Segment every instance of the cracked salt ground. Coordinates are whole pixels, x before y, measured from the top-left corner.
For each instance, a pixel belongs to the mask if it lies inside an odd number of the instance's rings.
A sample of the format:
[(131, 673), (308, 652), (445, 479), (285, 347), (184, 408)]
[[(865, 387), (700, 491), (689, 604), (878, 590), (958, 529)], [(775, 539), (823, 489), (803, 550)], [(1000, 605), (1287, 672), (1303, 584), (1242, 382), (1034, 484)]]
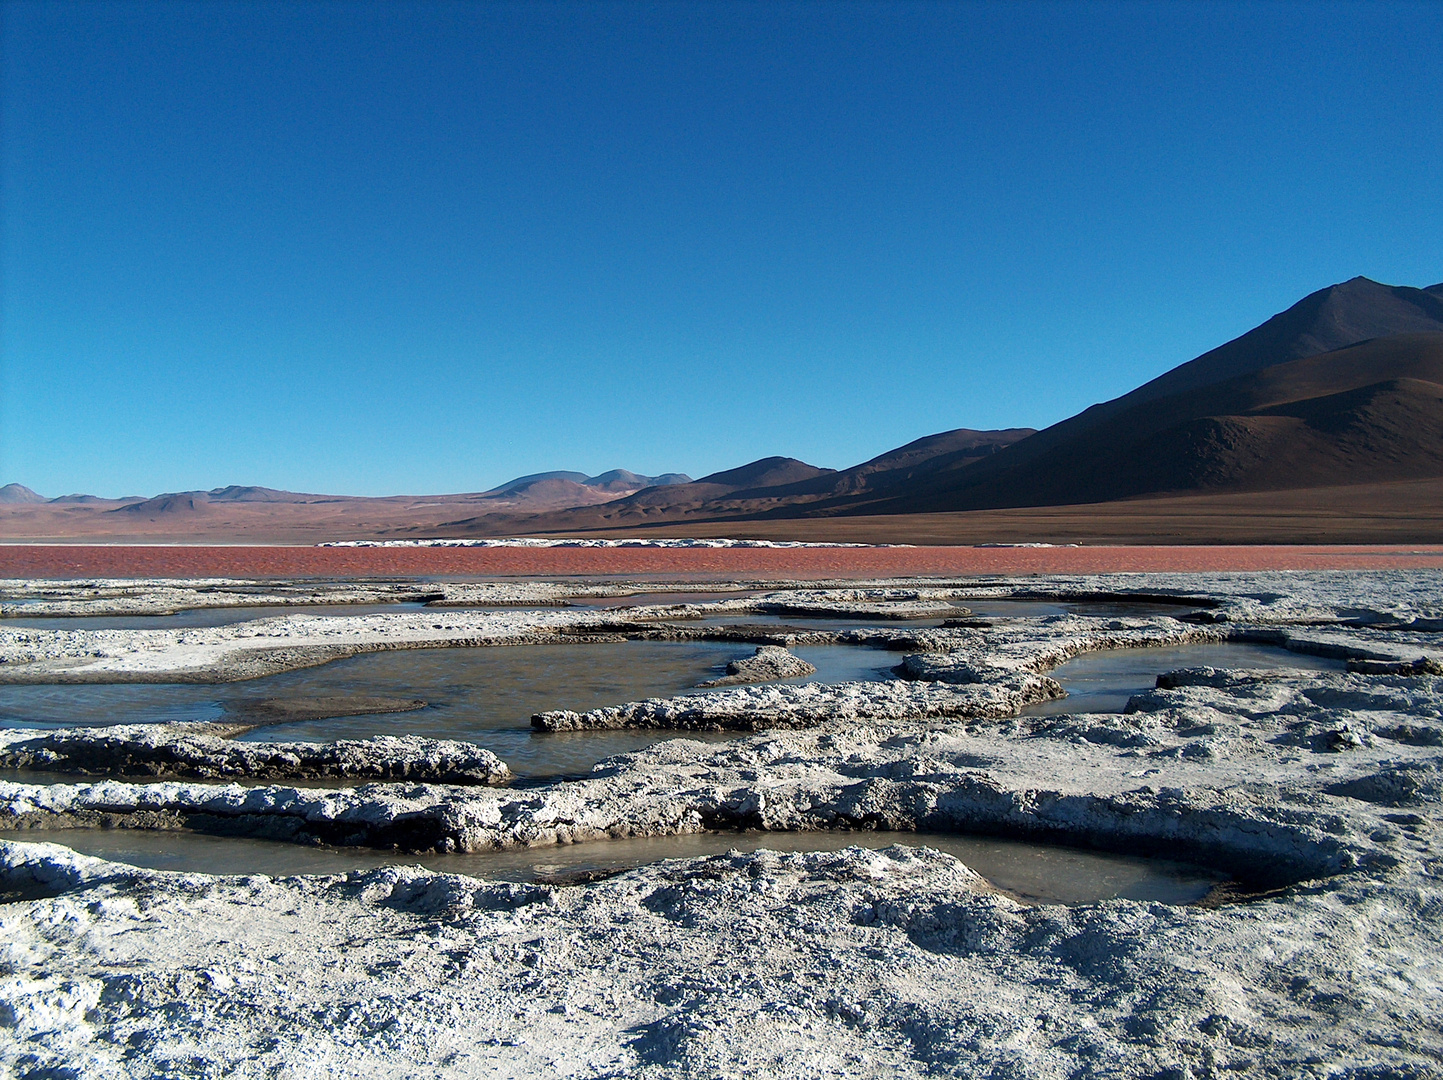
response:
[[(640, 837), (466, 855), (398, 855), (189, 833), (77, 829), (49, 834), (49, 839), (84, 854), (151, 869), (225, 875), (341, 874), (393, 865), (420, 865), (437, 872), (469, 875), (488, 880), (565, 883), (608, 875), (664, 861), (722, 855), (732, 851), (834, 851), (853, 846), (877, 850), (895, 845), (930, 848), (954, 856), (998, 888), (1029, 902), (1083, 904), (1118, 898), (1188, 905), (1205, 899), (1226, 877), (1184, 864), (1010, 840), (896, 831), (768, 832), (709, 832), (659, 837)], [(35, 833), (0, 830), (0, 841), (34, 841)]]
[(1278, 648), (1235, 642), (1167, 647), (1119, 649), (1085, 653), (1047, 672), (1066, 689), (1068, 697), (1026, 706), (1021, 715), (1123, 712), (1131, 696), (1154, 689), (1157, 676), (1172, 670), (1205, 666), (1234, 669), (1346, 671), (1345, 660), (1314, 656)]

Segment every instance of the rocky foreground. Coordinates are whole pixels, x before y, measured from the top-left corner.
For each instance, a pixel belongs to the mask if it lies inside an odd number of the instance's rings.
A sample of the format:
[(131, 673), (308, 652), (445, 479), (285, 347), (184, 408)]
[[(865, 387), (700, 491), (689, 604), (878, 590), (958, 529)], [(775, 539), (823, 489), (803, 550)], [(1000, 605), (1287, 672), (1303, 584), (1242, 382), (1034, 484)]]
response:
[[(712, 720), (750, 716), (753, 732), (721, 745), (674, 739), (601, 764), (588, 779), (529, 790), (407, 782), (333, 790), (107, 779), (56, 785), (0, 783), (0, 822), (62, 844), (68, 827), (189, 828), (336, 843), (468, 851), (735, 827), (793, 830), (890, 828), (1008, 835), (1194, 860), (1236, 880), (1195, 908), (1119, 900), (1079, 907), (1028, 906), (1000, 893), (951, 857), (921, 849), (734, 855), (661, 864), (574, 886), (500, 884), (400, 867), (333, 877), (214, 877), (135, 870), (44, 844), (0, 843), (0, 1063), (16, 1076), (844, 1076), (1190, 1077), (1238, 1075), (1382, 1078), (1443, 1076), (1443, 895), (1436, 832), (1443, 819), (1443, 575), (1410, 574), (991, 582), (994, 593), (1174, 595), (1178, 616), (1020, 618), (973, 625), (845, 631), (854, 645), (895, 648), (906, 678), (898, 683), (743, 687), (577, 715), (573, 727), (675, 723), (704, 699)], [(1233, 638), (1342, 658), (1350, 671), (1181, 669), (1116, 714), (1017, 716), (1023, 703), (1056, 695), (1046, 670), (1082, 650)], [(796, 603), (886, 603), (886, 599), (816, 594)], [(907, 604), (937, 599), (920, 586), (891, 597)]]

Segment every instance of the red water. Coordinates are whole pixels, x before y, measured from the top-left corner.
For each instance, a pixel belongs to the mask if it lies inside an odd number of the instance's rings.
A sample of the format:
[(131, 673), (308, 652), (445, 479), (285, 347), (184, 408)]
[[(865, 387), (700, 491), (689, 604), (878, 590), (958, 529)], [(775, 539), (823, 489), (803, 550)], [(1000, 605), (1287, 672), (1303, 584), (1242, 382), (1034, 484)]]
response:
[(565, 548), (323, 548), (311, 546), (0, 545), (0, 578), (159, 577), (320, 578), (450, 576), (469, 578), (591, 576), (684, 579), (802, 579), (1090, 573), (1357, 569), (1365, 570), (1443, 567), (1443, 545), (1215, 546), (1160, 546), (1021, 548), (942, 547), (765, 549)]

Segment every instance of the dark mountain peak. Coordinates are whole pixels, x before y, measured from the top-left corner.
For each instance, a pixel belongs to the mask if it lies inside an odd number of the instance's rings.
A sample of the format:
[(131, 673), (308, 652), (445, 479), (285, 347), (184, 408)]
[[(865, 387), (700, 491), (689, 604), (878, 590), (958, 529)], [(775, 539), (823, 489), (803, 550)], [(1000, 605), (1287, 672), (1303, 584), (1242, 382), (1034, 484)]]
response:
[(1117, 398), (1093, 406), (1022, 441), (979, 466), (984, 471), (1009, 468), (1033, 460), (1132, 407), (1180, 393), (1196, 390), (1282, 363), (1330, 352), (1376, 338), (1443, 331), (1443, 297), (1424, 289), (1388, 285), (1360, 276), (1315, 291), (1246, 333), (1171, 370)]
[(1425, 287), (1423, 291), (1436, 296), (1443, 297), (1443, 283), (1437, 284)]
[(44, 497), (25, 486), (17, 483), (9, 483), (0, 488), (0, 503), (12, 504), (41, 503), (47, 501)]
[(1443, 331), (1443, 298), (1419, 288), (1384, 285), (1362, 275), (1316, 291), (1250, 331), (1156, 378), (1116, 401), (1131, 404), (1214, 383), (1276, 364), (1329, 352), (1375, 338), (1411, 333)]
[(695, 483), (722, 486), (737, 489), (765, 488), (789, 484), (832, 473), (837, 470), (819, 468), (793, 458), (774, 456), (760, 459), (733, 469), (711, 474), (698, 479)]
[(905, 508), (893, 501), (889, 513), (1104, 502), (1166, 492), (1280, 490), (1443, 476), (1443, 331), (1378, 337), (1326, 353), (1294, 359), (1208, 385), (1136, 402), (1069, 432), (1026, 459), (1003, 452), (959, 475), (941, 475), (909, 490)]

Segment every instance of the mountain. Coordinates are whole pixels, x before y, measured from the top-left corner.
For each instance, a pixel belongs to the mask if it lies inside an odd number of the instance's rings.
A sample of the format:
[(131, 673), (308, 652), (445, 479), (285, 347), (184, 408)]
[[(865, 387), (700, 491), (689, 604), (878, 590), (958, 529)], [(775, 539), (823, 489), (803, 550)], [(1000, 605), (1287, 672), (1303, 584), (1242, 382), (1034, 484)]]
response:
[(0, 503), (13, 504), (19, 504), (42, 503), (47, 501), (44, 497), (25, 486), (17, 483), (9, 483), (0, 488)]
[(482, 494), (487, 495), (506, 494), (516, 490), (522, 490), (535, 483), (553, 480), (563, 480), (579, 485), (587, 484), (588, 478), (585, 473), (569, 471), (551, 471), (517, 477)]
[(636, 474), (624, 469), (616, 469), (589, 478), (584, 482), (588, 486), (608, 491), (635, 490), (655, 486), (669, 486), (693, 482), (690, 476), (682, 473), (668, 473), (657, 476), (647, 476)]
[(912, 488), (866, 510), (885, 513), (1096, 503), (1161, 493), (1284, 490), (1443, 476), (1443, 333), (1389, 336), (1123, 408), (1063, 442), (1005, 469), (973, 472)]
[(837, 499), (872, 495), (905, 485), (925, 476), (953, 471), (976, 463), (1034, 434), (1034, 428), (1013, 428), (997, 430), (956, 429), (924, 437), (845, 470), (774, 488), (768, 494), (778, 498), (802, 500), (809, 496)]
[[(793, 458), (768, 457), (686, 483), (648, 488), (623, 499), (592, 507), (578, 505), (530, 519), (523, 524), (528, 531), (576, 531), (658, 524), (668, 520), (711, 521), (799, 515), (811, 507), (854, 498), (875, 498), (907, 480), (975, 462), (1034, 433), (1026, 428), (997, 431), (955, 430), (928, 436), (842, 471), (816, 467)], [(515, 522), (485, 515), (447, 523), (448, 534), (462, 535), (515, 527)]]
[[(1378, 397), (1346, 423), (1340, 413), (1331, 420), (1334, 432), (1353, 431), (1355, 453), (1325, 453), (1321, 413), (1299, 426), (1250, 414), (1262, 406), (1248, 377), (1278, 366), (1373, 341), (1396, 342), (1320, 365), (1312, 377), (1295, 368), (1278, 372), (1272, 384), (1277, 406), (1319, 398), (1316, 409), (1343, 408), (1343, 403), (1322, 404), (1322, 398), (1392, 379), (1388, 372), (1410, 370), (1423, 382), (1434, 382), (1430, 336), (1443, 333), (1443, 284), (1421, 289), (1383, 285), (1363, 277), (1315, 292), (1253, 330), (1113, 400), (1096, 405), (958, 472), (921, 478), (868, 505), (819, 507), (834, 512), (913, 513), (1094, 502), (1166, 491), (1283, 489), (1300, 484), (1307, 475), (1327, 484), (1361, 483), (1399, 471), (1385, 459), (1395, 453), (1417, 460), (1405, 469), (1430, 469), (1431, 454), (1381, 435), (1419, 408), (1427, 413), (1425, 388), (1394, 389), (1402, 397)], [(1380, 424), (1375, 451), (1362, 450), (1356, 425)], [(1333, 473), (1286, 460), (1290, 455), (1331, 462)], [(1257, 464), (1244, 469), (1240, 458), (1250, 452), (1263, 455)], [(1281, 390), (1281, 381), (1300, 379), (1295, 390)], [(1289, 433), (1304, 440), (1292, 448)], [(1370, 379), (1367, 363), (1378, 364)]]
[(768, 458), (736, 469), (702, 478), (688, 490), (645, 492), (607, 507), (607, 519), (623, 519), (633, 508), (649, 507), (654, 517), (657, 508), (668, 507), (698, 517), (794, 516), (820, 506), (833, 507), (875, 499), (921, 478), (964, 468), (1034, 434), (1031, 428), (992, 431), (957, 429), (928, 436), (841, 471), (813, 467), (791, 459)]
[(622, 469), (615, 469), (589, 478), (585, 473), (562, 471), (545, 472), (518, 477), (486, 492), (482, 493), (483, 497), (508, 497), (532, 490), (541, 485), (556, 481), (609, 493), (621, 492), (626, 494), (653, 486), (665, 486), (692, 482), (690, 477), (680, 473), (669, 473), (658, 476), (646, 476)]
[(1210, 539), (1405, 542), (1437, 541), (1443, 485), (1443, 283), (1418, 290), (1356, 278), (1315, 292), (1257, 327), (1111, 401), (1099, 403), (1048, 429), (952, 430), (930, 435), (838, 472), (786, 457), (769, 457), (693, 480), (682, 474), (646, 476), (619, 469), (593, 476), (561, 471), (521, 476), (485, 493), (354, 499), (236, 486), (127, 501), (74, 496), (46, 501), (18, 484), (0, 490), (0, 526), (8, 539), (244, 539), (285, 542), (382, 537), (545, 535), (752, 535), (775, 539), (866, 539), (910, 543), (1090, 538), (1194, 543)]
[(1359, 277), (1316, 291), (1254, 329), (1167, 372), (1120, 397), (1093, 406), (1029, 438), (984, 467), (1000, 472), (1062, 445), (1085, 430), (1134, 405), (1224, 380), (1282, 362), (1323, 353), (1374, 338), (1410, 333), (1443, 331), (1443, 284), (1422, 289), (1384, 285), (1364, 277)]
[(50, 505), (81, 505), (92, 506), (104, 504), (109, 508), (124, 503), (132, 503), (146, 501), (140, 496), (126, 496), (118, 498), (101, 497), (83, 493), (75, 493), (47, 500)]
[(670, 473), (655, 477), (636, 474), (626, 470), (612, 470), (592, 478), (580, 472), (548, 472), (519, 477), (486, 492), (417, 497), (397, 496), (377, 499), (292, 492), (258, 486), (232, 485), (213, 489), (165, 493), (146, 499), (98, 500), (90, 496), (72, 496), (51, 502), (105, 502), (109, 510), (151, 520), (178, 515), (209, 515), (219, 506), (255, 504), (294, 505), (348, 504), (357, 507), (370, 503), (398, 505), (415, 503), (418, 507), (453, 504), (479, 505), (495, 512), (536, 512), (609, 502), (650, 486), (685, 483), (691, 480), (684, 474)]
[(112, 512), (148, 516), (160, 514), (191, 513), (204, 512), (211, 504), (243, 503), (304, 504), (332, 501), (340, 497), (298, 493), (255, 486), (231, 485), (206, 491), (193, 491), (166, 493), (117, 507)]
[(694, 481), (679, 473), (660, 478), (643, 478), (658, 481), (638, 491), (618, 497), (576, 501), (520, 522), (510, 516), (493, 512), (445, 523), (443, 535), (470, 535), (510, 529), (582, 529), (598, 527), (607, 522), (639, 517), (685, 516), (718, 499), (741, 497), (751, 492), (832, 474), (836, 470), (824, 469), (788, 457), (767, 457), (733, 469), (708, 475)]

